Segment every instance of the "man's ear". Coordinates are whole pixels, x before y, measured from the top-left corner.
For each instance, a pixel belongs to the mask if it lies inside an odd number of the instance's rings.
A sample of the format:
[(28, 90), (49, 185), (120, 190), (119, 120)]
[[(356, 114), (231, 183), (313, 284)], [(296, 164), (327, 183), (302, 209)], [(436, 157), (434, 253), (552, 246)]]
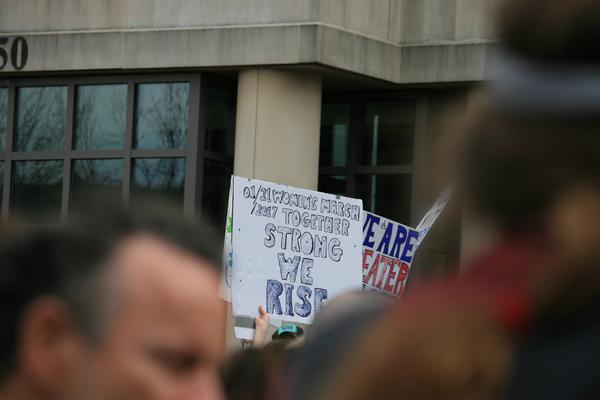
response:
[(44, 298), (36, 301), (28, 307), (21, 324), (19, 351), (19, 360), (21, 373), (30, 389), (44, 396), (60, 398), (61, 394), (65, 391), (69, 382), (73, 379), (73, 375), (77, 370), (77, 366), (83, 350), (83, 343), (75, 322), (72, 316), (63, 302), (54, 298)]

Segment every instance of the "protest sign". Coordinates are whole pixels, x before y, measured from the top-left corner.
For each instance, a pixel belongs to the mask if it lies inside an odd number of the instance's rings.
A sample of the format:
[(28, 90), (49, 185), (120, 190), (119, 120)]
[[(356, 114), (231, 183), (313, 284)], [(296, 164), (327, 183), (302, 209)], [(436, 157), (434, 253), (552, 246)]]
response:
[(231, 284), (233, 260), (232, 238), (233, 222), (233, 212), (232, 208), (233, 204), (233, 175), (230, 181), (230, 187), (227, 210), (227, 215), (225, 225), (225, 231), (223, 253), (223, 269), (221, 287), (221, 296), (226, 302), (231, 302)]
[(424, 216), (420, 223), (418, 225), (416, 229), (419, 233), (419, 239), (418, 237), (417, 247), (419, 247), (433, 226), (448, 203), (453, 194), (455, 190), (455, 186), (451, 184), (444, 189), (433, 205)]
[(363, 214), (363, 257), (362, 261), (363, 289), (377, 291), (400, 298), (404, 290), (417, 246), (419, 234), (415, 229), (366, 211)]
[(256, 317), (258, 305), (264, 305), (268, 313), (278, 319), (291, 322), (310, 323), (325, 300), (345, 291), (361, 288), (362, 201), (358, 200), (251, 179), (234, 177), (233, 192), (233, 231), (232, 235), (233, 251), (232, 290), (233, 312), (235, 316)]

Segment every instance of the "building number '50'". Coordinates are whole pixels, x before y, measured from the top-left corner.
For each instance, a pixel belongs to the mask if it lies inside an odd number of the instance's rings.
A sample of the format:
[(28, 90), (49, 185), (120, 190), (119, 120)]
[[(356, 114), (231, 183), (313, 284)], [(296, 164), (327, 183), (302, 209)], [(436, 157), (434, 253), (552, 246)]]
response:
[(13, 39), (9, 46), (9, 38), (5, 37), (0, 37), (0, 70), (4, 69), (10, 59), (10, 61), (15, 70), (20, 70), (26, 65), (28, 56), (28, 44), (24, 37), (17, 37)]

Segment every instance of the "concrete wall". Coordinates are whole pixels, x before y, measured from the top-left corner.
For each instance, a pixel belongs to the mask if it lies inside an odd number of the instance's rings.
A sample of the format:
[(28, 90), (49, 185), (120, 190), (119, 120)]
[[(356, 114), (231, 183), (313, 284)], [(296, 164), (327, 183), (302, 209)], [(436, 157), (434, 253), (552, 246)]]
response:
[(422, 44), (441, 41), (446, 42), (472, 40), (488, 40), (494, 37), (492, 16), (494, 11), (494, 6), (497, 0), (321, 0), (319, 4), (319, 22), (340, 27), (346, 30), (357, 32), (398, 44)]
[(492, 17), (496, 0), (392, 0), (391, 15), (392, 22), (388, 39), (394, 43), (411, 44), (420, 44), (440, 42), (481, 41), (493, 39), (494, 35)]
[[(317, 63), (396, 83), (415, 83), (480, 80), (487, 77), (493, 25), (488, 17), (494, 0), (0, 0), (0, 35), (11, 37), (24, 36), (29, 44), (29, 59), (24, 71), (42, 71), (169, 68), (175, 67), (248, 66)], [(12, 72), (12, 67), (8, 64), (2, 72)]]
[(138, 29), (235, 25), (249, 25), (317, 21), (317, 0), (0, 0), (0, 32), (31, 32), (112, 29)]
[(1, 0), (0, 32), (47, 32), (79, 30), (176, 28), (234, 25), (274, 24), (318, 22), (395, 43), (425, 43), (433, 41), (453, 41), (487, 39), (493, 38), (492, 24), (489, 17), (493, 8), (494, 0)]

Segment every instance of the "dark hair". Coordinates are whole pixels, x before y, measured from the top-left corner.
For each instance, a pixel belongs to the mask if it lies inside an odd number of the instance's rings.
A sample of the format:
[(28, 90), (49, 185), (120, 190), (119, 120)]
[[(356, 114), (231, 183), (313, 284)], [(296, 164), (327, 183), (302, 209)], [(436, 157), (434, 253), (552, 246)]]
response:
[(600, 2), (596, 0), (505, 0), (501, 8), (499, 25), (501, 39), (506, 47), (522, 56), (547, 62), (572, 63), (600, 63), (600, 48), (597, 44), (600, 40)]
[(544, 229), (544, 216), (557, 197), (573, 184), (600, 185), (600, 119), (584, 121), (526, 121), (503, 114), (486, 103), (481, 103), (467, 122), (466, 144), (461, 159), (461, 174), (467, 195), (478, 212), (490, 218), (504, 230), (535, 230)]
[[(467, 193), (478, 210), (506, 229), (541, 229), (545, 213), (559, 195), (571, 185), (582, 183), (592, 185), (600, 184), (600, 115), (574, 113), (570, 115), (548, 112), (534, 112), (502, 110), (495, 104), (492, 90), (491, 102), (481, 101), (467, 120), (465, 152), (462, 156), (462, 176), (466, 183)], [(503, 0), (500, 15), (500, 34), (504, 48), (524, 59), (535, 62), (542, 67), (572, 64), (600, 67), (600, 48), (596, 44), (600, 39), (600, 0)]]
[(27, 307), (36, 299), (47, 296), (59, 298), (66, 304), (85, 336), (93, 340), (99, 335), (99, 325), (104, 323), (104, 302), (97, 299), (106, 299), (106, 282), (102, 278), (106, 263), (116, 246), (125, 239), (140, 234), (151, 234), (203, 259), (215, 270), (220, 271), (220, 247), (212, 229), (203, 224), (193, 225), (185, 223), (180, 219), (158, 209), (144, 212), (130, 212), (118, 207), (96, 204), (87, 208), (87, 212), (70, 218), (62, 223), (46, 224), (31, 226), (19, 225), (7, 226), (0, 230), (0, 379), (4, 379), (14, 369), (18, 350), (19, 323)]
[(240, 351), (232, 356), (224, 366), (222, 370), (222, 377), (226, 398), (230, 400), (264, 400), (290, 398), (290, 382), (293, 366), (297, 360), (299, 348), (289, 348), (290, 343), (285, 340), (271, 341), (263, 349), (249, 349)]
[(247, 349), (236, 353), (232, 357), (225, 365), (222, 371), (222, 379), (226, 397), (231, 400), (257, 400), (265, 398), (267, 389), (267, 371), (269, 366), (265, 365), (265, 359), (263, 350), (259, 349)]

